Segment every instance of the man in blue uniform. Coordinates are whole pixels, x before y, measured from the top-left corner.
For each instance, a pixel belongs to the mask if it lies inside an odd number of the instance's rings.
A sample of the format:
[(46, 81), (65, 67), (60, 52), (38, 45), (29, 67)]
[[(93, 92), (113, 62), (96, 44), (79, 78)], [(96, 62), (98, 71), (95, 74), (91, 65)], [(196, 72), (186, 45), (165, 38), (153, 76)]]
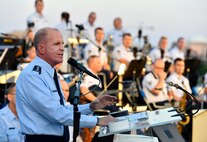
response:
[(15, 103), (16, 105), (15, 97), (15, 93), (16, 89), (15, 88), (15, 84), (11, 84), (7, 90), (6, 97), (9, 102), (4, 108), (0, 110), (0, 142), (24, 142), (24, 135), (22, 135), (20, 130), (20, 126), (17, 113)]
[[(37, 57), (21, 72), (17, 81), (16, 94), (16, 104), (20, 122), (22, 132), (26, 135), (26, 142), (64, 142), (68, 141), (65, 131), (69, 129), (65, 127), (73, 124), (73, 107), (65, 105), (65, 101), (58, 81), (54, 66), (63, 62), (63, 51), (64, 53), (63, 40), (61, 34), (57, 29), (49, 28), (43, 28), (38, 31), (35, 36), (34, 41), (34, 45), (36, 49), (37, 53)], [(97, 98), (96, 100), (89, 104), (79, 106), (79, 110), (81, 113), (80, 123), (80, 127), (92, 127), (96, 125), (107, 125), (109, 122), (114, 121), (114, 117), (109, 116), (101, 118), (98, 118), (94, 116), (87, 116), (94, 110), (102, 108), (108, 105), (112, 105), (116, 103), (116, 97), (108, 96), (109, 95), (104, 95)]]

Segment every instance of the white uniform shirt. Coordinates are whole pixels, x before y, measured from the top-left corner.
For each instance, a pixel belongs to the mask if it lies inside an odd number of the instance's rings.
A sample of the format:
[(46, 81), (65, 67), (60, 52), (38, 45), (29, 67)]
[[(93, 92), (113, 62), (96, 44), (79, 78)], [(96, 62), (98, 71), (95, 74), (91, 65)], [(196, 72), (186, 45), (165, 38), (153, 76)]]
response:
[[(161, 52), (159, 48), (155, 48), (151, 50), (149, 54), (150, 58), (151, 58), (152, 62), (155, 62), (156, 59), (160, 59), (161, 57)], [(164, 59), (165, 61), (169, 59), (167, 58), (170, 58), (170, 55), (168, 51), (166, 50), (165, 49), (164, 55)]]
[(145, 76), (144, 77), (143, 82), (142, 80), (143, 90), (147, 99), (149, 103), (158, 102), (160, 102), (168, 100), (167, 90), (167, 86), (165, 83), (160, 94), (159, 95), (155, 95), (150, 92), (150, 90), (152, 90), (157, 84), (159, 80), (158, 79), (151, 71), (150, 73), (149, 73)]
[[(171, 82), (175, 84), (177, 84), (182, 87), (182, 88), (186, 90), (190, 93), (192, 93), (192, 91), (190, 87), (189, 80), (184, 76), (183, 75), (180, 79), (178, 76), (175, 72), (171, 74), (166, 80), (167, 82)], [(178, 89), (177, 89), (174, 87), (169, 87), (169, 91), (173, 91), (176, 97), (177, 97), (181, 98), (183, 96), (184, 92), (182, 90)]]
[(175, 47), (173, 48), (169, 51), (170, 53), (171, 58), (174, 60), (177, 58), (180, 58), (184, 60), (185, 59), (184, 52), (184, 51), (178, 49), (178, 47)]
[(47, 19), (43, 14), (41, 16), (39, 13), (35, 12), (34, 13), (30, 15), (27, 19), (27, 22), (31, 23), (34, 22), (34, 27), (32, 29), (35, 34), (39, 29), (49, 26), (49, 23)]
[(95, 27), (96, 29), (95, 25), (91, 25), (88, 21), (84, 23), (83, 22), (84, 30), (85, 28), (84, 32), (89, 39), (94, 40), (95, 39), (94, 35), (95, 37)]
[(122, 62), (117, 61), (123, 58), (127, 60), (129, 62), (131, 62), (134, 58), (134, 56), (132, 50), (130, 48), (126, 48), (122, 45), (117, 47), (116, 47), (113, 52), (114, 67), (113, 71), (114, 69), (114, 71), (118, 71), (119, 67), (121, 63)]
[(144, 47), (145, 42), (144, 44), (144, 38), (142, 36), (140, 40), (137, 36), (133, 39), (133, 46), (137, 47), (139, 51), (140, 50)]
[[(100, 88), (102, 87), (101, 83), (99, 84), (99, 80), (96, 79), (88, 75), (85, 77), (84, 78), (84, 79), (81, 84), (81, 85), (79, 86), (88, 88), (95, 85), (99, 85)], [(91, 72), (92, 72), (89, 68), (87, 69)]]
[(62, 21), (62, 22), (55, 26), (55, 28), (57, 28), (61, 33), (63, 37), (64, 43), (65, 44), (69, 43), (68, 42), (68, 38), (71, 37), (71, 38), (75, 36), (73, 31), (71, 31), (72, 29), (70, 21), (67, 25), (66, 22)]
[(109, 38), (109, 36), (112, 36), (113, 38), (113, 46), (116, 47), (121, 45), (122, 43), (122, 37), (124, 33), (124, 30), (122, 30), (112, 29), (112, 30), (108, 32), (106, 37)]
[(24, 142), (24, 134), (23, 136), (20, 130), (20, 125), (19, 121), (13, 113), (8, 106), (8, 105), (6, 106), (2, 109), (0, 111), (0, 142)]
[[(99, 53), (99, 48), (95, 46), (95, 45), (91, 43), (92, 44), (89, 44), (85, 47), (84, 52), (84, 58), (87, 60), (90, 56), (94, 55), (99, 56), (101, 61), (101, 65), (105, 65), (103, 64), (108, 62), (107, 56), (107, 52), (104, 46), (99, 46), (101, 47), (101, 51)], [(98, 45), (97, 42), (96, 44)]]

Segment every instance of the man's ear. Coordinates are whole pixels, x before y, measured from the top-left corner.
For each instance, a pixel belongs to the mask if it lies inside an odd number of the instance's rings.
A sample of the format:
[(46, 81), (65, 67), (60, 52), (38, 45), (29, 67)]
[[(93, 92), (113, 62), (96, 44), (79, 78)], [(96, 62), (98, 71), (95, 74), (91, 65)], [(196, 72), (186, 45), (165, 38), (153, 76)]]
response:
[(43, 44), (39, 44), (38, 46), (38, 50), (40, 54), (44, 54), (45, 50), (45, 46), (44, 48)]

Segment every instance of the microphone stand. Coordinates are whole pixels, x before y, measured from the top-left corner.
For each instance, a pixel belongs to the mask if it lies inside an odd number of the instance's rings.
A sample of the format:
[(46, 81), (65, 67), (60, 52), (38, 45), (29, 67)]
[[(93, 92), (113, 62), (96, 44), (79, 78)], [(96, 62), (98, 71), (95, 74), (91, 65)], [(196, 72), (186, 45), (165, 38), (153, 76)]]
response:
[[(184, 113), (182, 113), (190, 109), (191, 107), (192, 109), (192, 105), (193, 99), (196, 103), (197, 108), (196, 112), (189, 114), (187, 113), (188, 116), (192, 116), (196, 114), (199, 110), (199, 103), (197, 99), (194, 97), (196, 96), (194, 96), (186, 90), (182, 88), (182, 87), (177, 84), (170, 83), (169, 85), (175, 87), (177, 89), (179, 89), (188, 95), (190, 98), (191, 99), (190, 102), (191, 103), (189, 107), (186, 108), (188, 109), (183, 110), (179, 111), (181, 110), (177, 110), (178, 112), (178, 114), (172, 116), (172, 117), (180, 115), (180, 116), (183, 115), (184, 115)], [(173, 111), (175, 110), (170, 110)]]
[(80, 90), (79, 92), (80, 88), (81, 80), (83, 77), (83, 72), (79, 72), (81, 73), (79, 74), (81, 79), (77, 82), (77, 88), (75, 92), (73, 104), (73, 142), (76, 142), (76, 139), (79, 134), (80, 122), (80, 116), (81, 114), (78, 110), (78, 106), (80, 94)]
[(6, 60), (5, 67), (5, 84), (4, 97), (4, 102), (3, 107), (6, 106), (7, 102), (6, 96), (7, 88), (7, 80), (8, 66), (8, 60)]

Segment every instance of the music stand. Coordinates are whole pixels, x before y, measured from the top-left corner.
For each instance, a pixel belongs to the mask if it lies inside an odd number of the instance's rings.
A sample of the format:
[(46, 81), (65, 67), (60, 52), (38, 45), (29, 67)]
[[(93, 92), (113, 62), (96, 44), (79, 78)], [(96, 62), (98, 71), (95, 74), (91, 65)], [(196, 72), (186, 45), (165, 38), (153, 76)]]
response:
[(145, 66), (147, 60), (145, 56), (144, 60), (143, 58), (139, 60), (133, 60), (130, 62), (128, 67), (127, 70), (126, 70), (124, 75), (123, 78), (127, 80), (133, 80), (134, 76), (135, 78), (140, 77), (140, 76), (142, 72), (142, 70)]
[(168, 61), (165, 61), (164, 73), (165, 71), (167, 73), (172, 63)]
[(191, 87), (196, 86), (198, 79), (199, 76), (198, 71), (200, 63), (200, 60), (195, 58), (191, 59), (186, 59), (185, 62), (185, 68), (184, 75), (189, 79), (190, 85)]
[[(123, 76), (124, 80), (133, 80), (131, 81), (136, 82), (136, 87), (138, 91), (139, 92), (140, 92), (139, 87), (140, 89), (139, 83), (140, 85), (139, 80), (139, 79), (141, 75), (143, 68), (144, 68), (147, 61), (146, 57), (143, 58), (139, 59), (141, 60), (133, 60), (130, 62), (128, 67)], [(130, 104), (133, 108), (134, 112), (136, 109), (137, 103), (135, 103), (137, 99), (136, 100), (136, 96), (133, 92), (132, 96), (132, 100), (131, 101), (129, 100), (130, 96), (126, 94), (126, 96), (128, 99)]]
[(0, 70), (16, 70), (16, 69), (18, 62), (16, 59), (16, 54), (18, 51), (18, 49), (15, 45), (14, 48), (5, 48), (3, 51), (1, 56), (0, 57)]

